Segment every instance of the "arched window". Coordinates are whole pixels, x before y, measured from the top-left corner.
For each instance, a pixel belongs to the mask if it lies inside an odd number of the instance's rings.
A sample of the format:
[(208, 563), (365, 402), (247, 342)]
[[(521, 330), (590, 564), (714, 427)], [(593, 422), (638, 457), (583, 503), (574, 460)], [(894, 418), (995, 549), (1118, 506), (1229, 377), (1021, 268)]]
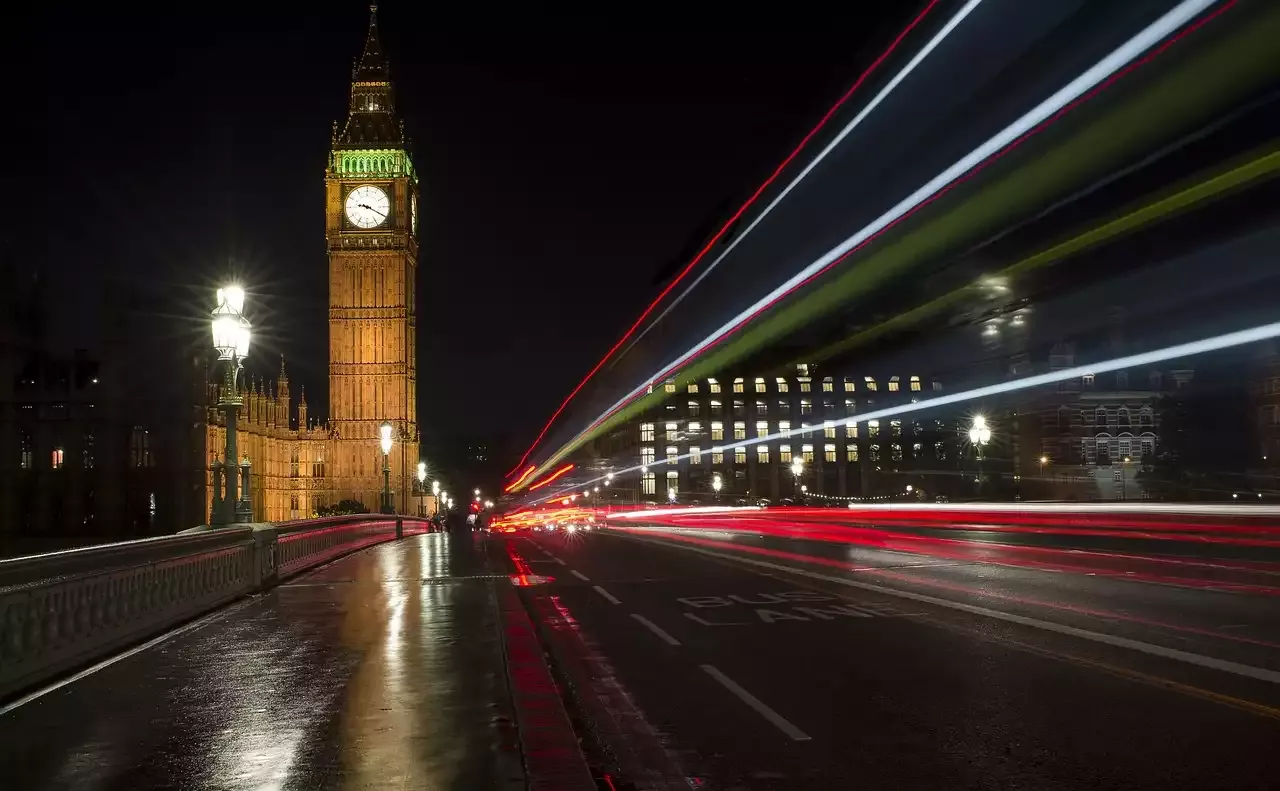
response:
[(1130, 419), (1129, 410), (1125, 407), (1121, 407), (1117, 410), (1118, 424), (1121, 427), (1128, 427), (1130, 424)]
[(1153, 423), (1153, 410), (1148, 406), (1141, 409), (1139, 417), (1140, 425), (1143, 427), (1150, 427)]
[(1095, 409), (1095, 422), (1097, 425), (1104, 426), (1107, 424), (1107, 412), (1106, 407), (1100, 406)]

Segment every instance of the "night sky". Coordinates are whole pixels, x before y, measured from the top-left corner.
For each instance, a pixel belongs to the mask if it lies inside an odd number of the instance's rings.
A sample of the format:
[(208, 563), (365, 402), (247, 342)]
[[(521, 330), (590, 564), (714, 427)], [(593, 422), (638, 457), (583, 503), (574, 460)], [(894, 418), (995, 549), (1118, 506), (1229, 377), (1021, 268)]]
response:
[[(384, 4), (378, 9), (383, 48), (390, 56), (399, 112), (410, 133), (424, 197), (419, 317), (420, 418), (426, 442), (495, 435), (522, 449), (557, 404), (656, 293), (659, 278), (711, 221), (732, 211), (792, 148), (920, 4), (891, 2), (887, 11), (823, 25), (824, 32), (583, 32), (543, 19), (544, 30), (444, 32), (435, 17), (412, 18), (409, 4)], [(156, 388), (170, 387), (164, 370), (149, 380), (147, 359), (179, 359), (183, 349), (203, 342), (212, 286), (235, 273), (249, 289), (259, 343), (250, 368), (273, 373), (285, 353), (295, 382), (306, 384), (313, 414), (325, 414), (327, 280), (323, 232), (323, 171), (332, 122), (345, 116), (351, 63), (363, 47), (368, 7), (352, 2), (339, 13), (308, 17), (229, 4), (203, 16), (149, 14), (130, 7), (28, 22), (29, 35), (8, 41), (12, 90), (3, 137), (11, 178), (0, 217), (0, 261), (49, 273), (58, 293), (54, 343), (90, 348), (123, 333), (137, 356), (137, 378)]]

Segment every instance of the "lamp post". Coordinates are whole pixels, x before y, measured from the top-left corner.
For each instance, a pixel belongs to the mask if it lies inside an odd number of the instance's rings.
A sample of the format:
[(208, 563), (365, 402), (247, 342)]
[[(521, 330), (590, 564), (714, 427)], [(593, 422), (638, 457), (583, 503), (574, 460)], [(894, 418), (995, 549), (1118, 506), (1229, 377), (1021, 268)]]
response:
[(720, 474), (718, 473), (713, 475), (712, 484), (712, 488), (715, 494), (715, 500), (719, 503), (720, 493), (723, 487), (723, 480)]
[(441, 488), (438, 480), (433, 480), (432, 486), (432, 490), (434, 501), (434, 511), (433, 516), (438, 515), (441, 509), (440, 504)]
[[(237, 414), (241, 401), (238, 394), (237, 381), (238, 373), (249, 350), (251, 334), (251, 324), (243, 314), (245, 294), (243, 287), (234, 285), (216, 289), (217, 304), (211, 315), (213, 345), (218, 354), (218, 360), (227, 362), (224, 382), (218, 407), (225, 415), (225, 438), (224, 461), (213, 461), (214, 501), (210, 524), (220, 525), (251, 522), (252, 514), (249, 498), (248, 464), (241, 465), (237, 447)], [(243, 497), (238, 493), (242, 468), (244, 472)], [(218, 483), (225, 476), (225, 490), (220, 493)]]
[(802, 457), (797, 456), (792, 459), (790, 467), (793, 477), (793, 489), (798, 495), (800, 492), (800, 479), (804, 470), (804, 462)]
[(984, 478), (983, 471), (984, 449), (986, 444), (990, 441), (992, 434), (983, 416), (977, 415), (973, 419), (968, 435), (971, 443), (976, 449), (976, 455), (978, 467), (977, 490), (980, 496)]
[(424, 489), (426, 474), (426, 463), (420, 461), (417, 465), (416, 476), (419, 484), (418, 488), (419, 498), (418, 516), (425, 516), (423, 504)]
[(380, 444), (384, 459), (383, 472), (384, 481), (381, 512), (385, 514), (394, 513), (391, 496), (389, 482), (390, 471), (389, 458), (393, 440), (393, 425), (389, 422), (384, 422), (380, 428)]
[(1121, 500), (1127, 500), (1127, 477), (1129, 465), (1132, 461), (1130, 457), (1124, 457), (1123, 461), (1121, 481)]

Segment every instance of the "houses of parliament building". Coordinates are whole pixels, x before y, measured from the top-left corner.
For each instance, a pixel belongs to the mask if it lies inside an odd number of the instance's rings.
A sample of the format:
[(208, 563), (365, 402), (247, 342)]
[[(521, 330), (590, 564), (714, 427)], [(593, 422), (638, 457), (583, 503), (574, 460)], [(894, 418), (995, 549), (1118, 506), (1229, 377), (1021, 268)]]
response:
[[(418, 185), (402, 122), (397, 119), (388, 63), (382, 52), (374, 6), (363, 52), (353, 68), (349, 109), (345, 122), (333, 125), (329, 158), (325, 172), (325, 223), (329, 281), (329, 420), (310, 418), (304, 392), (293, 393), (283, 361), (276, 383), (244, 382), (238, 425), (238, 449), (252, 464), (251, 502), (255, 521), (279, 521), (310, 516), (323, 506), (354, 499), (377, 511), (383, 487), (383, 462), (378, 429), (384, 421), (393, 424), (395, 441), (389, 460), (393, 505), (402, 514), (415, 508), (414, 474), (419, 457), (416, 393), (415, 289), (418, 263)], [(218, 370), (208, 370), (203, 421), (206, 468), (225, 448), (225, 426), (216, 406), (220, 396)], [(212, 505), (212, 472), (206, 478), (206, 504)]]

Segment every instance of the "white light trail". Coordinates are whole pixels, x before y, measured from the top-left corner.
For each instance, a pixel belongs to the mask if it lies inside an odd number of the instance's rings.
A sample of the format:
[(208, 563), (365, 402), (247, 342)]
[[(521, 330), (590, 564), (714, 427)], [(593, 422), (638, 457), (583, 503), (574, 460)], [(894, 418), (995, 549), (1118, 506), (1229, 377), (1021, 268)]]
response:
[(1188, 23), (1219, 0), (1184, 0), (1175, 7), (1034, 108), (901, 201), (874, 221), (798, 272), (664, 367), (615, 403), (570, 442), (575, 442), (619, 408), (646, 390), (652, 382), (660, 381), (730, 333), (737, 327), (874, 235), (921, 205), (956, 180), (1049, 119), (1129, 63)]
[[(822, 426), (805, 426), (752, 439), (736, 441), (715, 447), (723, 451), (789, 438), (827, 426), (836, 427), (893, 417), (1025, 390), (1083, 376), (1157, 364), (1165, 361), (1184, 358), (1280, 337), (1280, 321), (1153, 350), (981, 387), (916, 402), (898, 405), (857, 415), (824, 422)], [(641, 465), (612, 471), (613, 477), (641, 470)], [(677, 456), (676, 460), (691, 458), (692, 453)], [(669, 463), (664, 458), (649, 468)]]
[(920, 64), (983, 0), (969, 0), (924, 46), (868, 103), (787, 185), (717, 257), (651, 322), (628, 345), (634, 346), (673, 309), (743, 241), (765, 218), (811, 171), (878, 107), (891, 92)]
[(697, 506), (689, 507), (660, 508), (610, 514), (608, 518), (625, 519), (641, 518), (677, 514), (714, 514), (761, 510), (761, 506)]

